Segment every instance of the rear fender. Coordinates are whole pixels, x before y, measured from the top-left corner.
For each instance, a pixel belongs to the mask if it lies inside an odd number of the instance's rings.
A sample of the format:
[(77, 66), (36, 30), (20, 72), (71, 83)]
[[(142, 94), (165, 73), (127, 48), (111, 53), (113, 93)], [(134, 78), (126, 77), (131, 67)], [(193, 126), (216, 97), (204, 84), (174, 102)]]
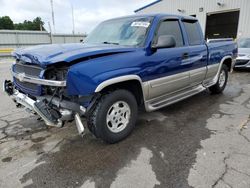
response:
[(218, 69), (215, 76), (210, 80), (206, 80), (203, 82), (203, 86), (205, 87), (209, 87), (217, 83), (217, 81), (218, 81), (221, 69), (226, 60), (230, 60), (232, 61), (231, 65), (231, 69), (229, 70), (232, 70), (232, 67), (234, 63), (233, 64), (233, 60), (232, 56), (228, 55), (228, 56), (223, 57), (220, 62), (218, 68)]

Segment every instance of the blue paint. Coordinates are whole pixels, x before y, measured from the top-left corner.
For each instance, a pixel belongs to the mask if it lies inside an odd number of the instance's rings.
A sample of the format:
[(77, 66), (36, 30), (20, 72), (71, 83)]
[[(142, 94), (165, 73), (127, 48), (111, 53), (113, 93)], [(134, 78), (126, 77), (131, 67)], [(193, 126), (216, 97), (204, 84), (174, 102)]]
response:
[[(78, 43), (74, 44), (59, 44), (39, 45), (34, 47), (18, 50), (14, 52), (14, 56), (20, 59), (21, 59), (25, 58), (27, 63), (34, 64), (38, 64), (45, 68), (46, 67), (53, 64), (60, 62), (71, 62), (77, 59), (92, 56), (111, 53), (128, 52), (134, 49), (132, 47), (132, 49), (127, 47), (104, 45), (85, 45), (81, 43)], [(31, 59), (28, 62), (27, 59)]]

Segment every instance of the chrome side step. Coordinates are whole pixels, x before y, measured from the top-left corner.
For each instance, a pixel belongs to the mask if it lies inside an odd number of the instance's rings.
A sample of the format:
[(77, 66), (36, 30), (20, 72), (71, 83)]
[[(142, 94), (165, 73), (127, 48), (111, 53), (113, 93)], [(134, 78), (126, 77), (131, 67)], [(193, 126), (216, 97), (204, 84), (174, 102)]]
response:
[(175, 93), (162, 96), (155, 98), (145, 102), (145, 105), (146, 111), (153, 111), (172, 104), (180, 101), (197, 94), (207, 89), (201, 85), (198, 86), (184, 90), (185, 91), (180, 91), (179, 93)]

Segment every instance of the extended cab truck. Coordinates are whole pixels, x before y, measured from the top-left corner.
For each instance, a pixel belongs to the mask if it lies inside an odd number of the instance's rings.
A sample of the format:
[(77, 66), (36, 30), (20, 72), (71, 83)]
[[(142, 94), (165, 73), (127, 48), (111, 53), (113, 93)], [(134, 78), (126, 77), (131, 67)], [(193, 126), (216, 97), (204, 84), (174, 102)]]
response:
[(84, 128), (81, 118), (86, 117), (89, 130), (97, 137), (109, 143), (115, 143), (127, 137), (132, 131), (136, 123), (138, 107), (142, 107), (149, 112), (169, 105), (208, 89), (213, 93), (221, 93), (227, 84), (228, 72), (232, 69), (237, 53), (237, 44), (230, 40), (211, 41), (207, 44), (203, 39), (203, 35), (199, 24), (196, 18), (162, 14), (153, 15), (137, 15), (109, 20), (102, 23), (87, 37), (84, 43), (74, 44), (59, 44), (38, 46), (20, 50), (12, 53), (16, 60), (12, 67), (13, 81), (5, 80), (4, 89), (20, 107), (24, 107), (42, 118), (48, 126), (62, 127), (65, 122), (75, 120), (79, 133), (83, 134)]

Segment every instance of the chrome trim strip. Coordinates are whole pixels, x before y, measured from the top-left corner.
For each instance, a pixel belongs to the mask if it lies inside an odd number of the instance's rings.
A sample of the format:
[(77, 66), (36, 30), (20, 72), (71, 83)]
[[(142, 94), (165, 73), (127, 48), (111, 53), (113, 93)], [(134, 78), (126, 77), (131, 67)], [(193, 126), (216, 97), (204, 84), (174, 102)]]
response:
[(66, 81), (58, 81), (43, 79), (38, 78), (34, 77), (28, 76), (24, 73), (17, 73), (12, 70), (12, 76), (19, 80), (19, 81), (24, 82), (32, 83), (42, 85), (50, 86), (61, 87), (65, 87), (66, 85)]

